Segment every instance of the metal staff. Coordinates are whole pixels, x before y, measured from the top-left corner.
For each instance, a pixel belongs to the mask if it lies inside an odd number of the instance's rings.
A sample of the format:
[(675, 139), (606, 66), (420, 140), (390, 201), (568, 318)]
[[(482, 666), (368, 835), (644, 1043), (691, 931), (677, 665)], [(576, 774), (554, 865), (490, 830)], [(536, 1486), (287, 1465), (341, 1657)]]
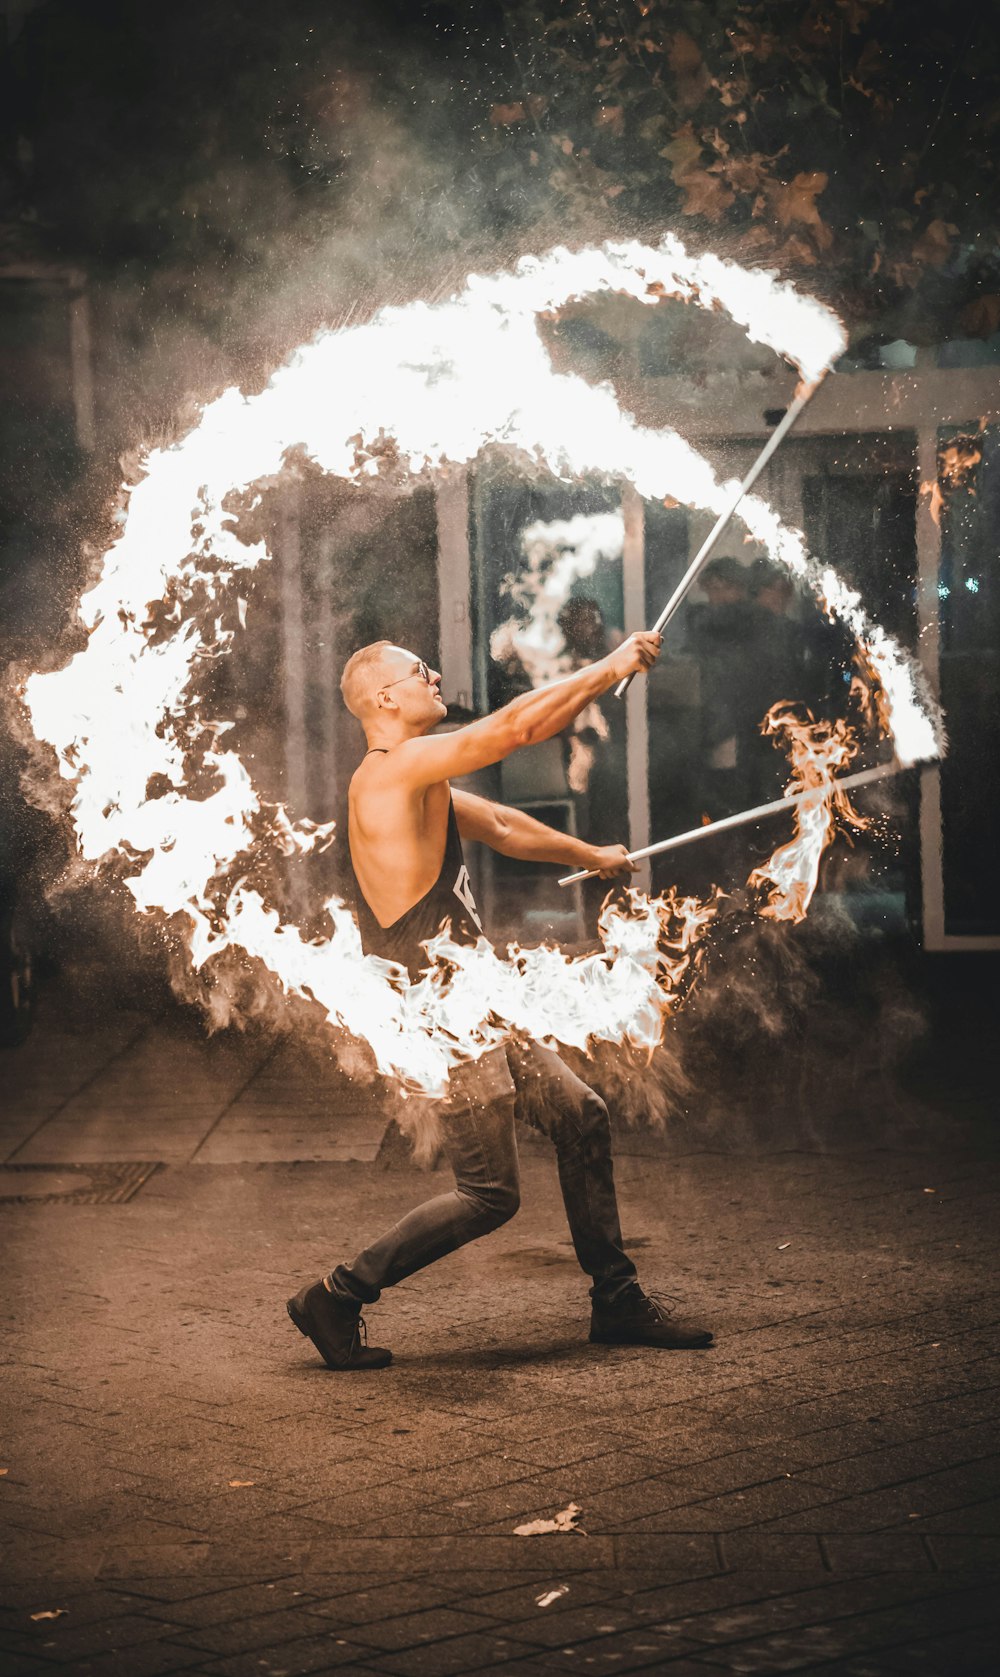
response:
[[(660, 633), (677, 610), (684, 596), (700, 572), (721, 535), (729, 523), (742, 500), (752, 487), (784, 438), (794, 425), (826, 375), (822, 373), (814, 383), (806, 386), (797, 394), (774, 432), (740, 485), (731, 503), (718, 519), (654, 624), (651, 632)], [(634, 676), (630, 675), (621, 681), (615, 689), (615, 696), (622, 699)]]
[[(825, 789), (821, 787), (808, 788), (761, 806), (723, 818), (627, 854), (627, 860), (636, 861), (651, 855), (677, 848), (706, 837), (792, 808), (815, 796), (818, 791), (852, 790), (899, 773), (906, 765), (894, 761), (831, 781)], [(560, 878), (557, 883), (563, 887), (597, 876), (598, 870), (584, 870)]]

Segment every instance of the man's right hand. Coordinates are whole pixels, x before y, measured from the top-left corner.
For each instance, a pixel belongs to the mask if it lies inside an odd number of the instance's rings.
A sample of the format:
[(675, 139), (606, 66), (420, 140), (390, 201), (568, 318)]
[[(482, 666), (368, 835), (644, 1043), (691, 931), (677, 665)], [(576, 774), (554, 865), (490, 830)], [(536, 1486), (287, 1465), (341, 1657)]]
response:
[(608, 655), (608, 662), (615, 684), (632, 676), (647, 672), (656, 661), (662, 647), (662, 635), (651, 631), (640, 631), (631, 635), (612, 653)]
[(587, 870), (597, 874), (603, 879), (627, 877), (639, 871), (639, 863), (631, 858), (624, 844), (591, 847), (586, 863)]

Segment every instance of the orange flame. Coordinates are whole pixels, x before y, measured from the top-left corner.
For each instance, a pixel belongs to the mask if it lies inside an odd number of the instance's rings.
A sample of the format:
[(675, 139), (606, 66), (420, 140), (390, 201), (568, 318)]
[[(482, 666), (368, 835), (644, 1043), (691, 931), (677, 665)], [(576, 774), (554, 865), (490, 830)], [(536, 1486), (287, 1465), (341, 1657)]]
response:
[(761, 729), (788, 749), (793, 774), (785, 793), (813, 793), (795, 806), (795, 837), (750, 874), (748, 884), (753, 888), (771, 885), (768, 900), (759, 912), (763, 918), (798, 922), (804, 919), (817, 885), (820, 861), (835, 833), (837, 816), (860, 831), (870, 823), (854, 809), (847, 795), (836, 784), (835, 775), (855, 758), (859, 745), (853, 729), (841, 719), (833, 723), (815, 721), (807, 710), (800, 716), (799, 708), (784, 701), (770, 708)]
[(976, 495), (976, 469), (982, 458), (981, 435), (959, 434), (937, 451), (937, 475), (934, 482), (921, 484), (921, 494), (929, 496), (929, 510), (934, 523), (940, 528), (942, 510), (946, 508), (953, 496), (962, 491), (971, 495)]

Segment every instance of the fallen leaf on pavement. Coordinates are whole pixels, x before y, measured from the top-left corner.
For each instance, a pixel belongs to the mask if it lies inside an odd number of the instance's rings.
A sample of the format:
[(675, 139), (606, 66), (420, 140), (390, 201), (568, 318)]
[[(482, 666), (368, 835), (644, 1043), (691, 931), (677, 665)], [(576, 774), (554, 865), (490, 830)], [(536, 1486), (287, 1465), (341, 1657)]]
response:
[(559, 1532), (579, 1532), (586, 1536), (577, 1523), (582, 1510), (580, 1506), (570, 1503), (566, 1508), (558, 1512), (553, 1518), (530, 1521), (514, 1528), (514, 1535), (538, 1535)]
[(563, 1584), (542, 1593), (536, 1599), (536, 1605), (541, 1608), (546, 1608), (568, 1593), (569, 1585)]

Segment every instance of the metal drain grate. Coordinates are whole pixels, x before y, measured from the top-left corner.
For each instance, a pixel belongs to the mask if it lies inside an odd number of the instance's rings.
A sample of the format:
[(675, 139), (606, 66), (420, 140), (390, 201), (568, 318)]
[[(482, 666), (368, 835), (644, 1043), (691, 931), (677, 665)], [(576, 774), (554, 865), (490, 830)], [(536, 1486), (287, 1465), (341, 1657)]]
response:
[(9, 1164), (0, 1166), (0, 1203), (97, 1205), (126, 1203), (160, 1167), (159, 1161), (123, 1161), (88, 1164)]

